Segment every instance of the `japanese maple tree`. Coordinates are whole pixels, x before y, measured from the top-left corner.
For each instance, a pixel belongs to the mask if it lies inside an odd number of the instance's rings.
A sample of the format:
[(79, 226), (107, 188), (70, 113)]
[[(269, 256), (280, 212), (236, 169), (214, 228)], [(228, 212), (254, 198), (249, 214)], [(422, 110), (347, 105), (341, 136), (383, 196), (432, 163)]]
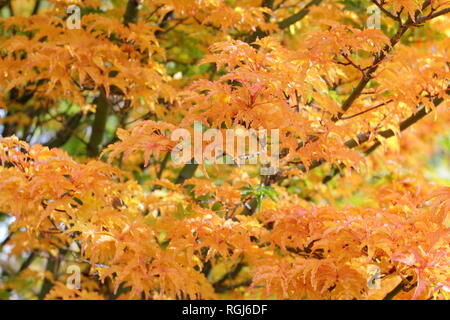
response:
[[(445, 0), (106, 0), (7, 0), (0, 2), (0, 221), (7, 231), (0, 245), (0, 298), (55, 299), (449, 299), (450, 284), (450, 179), (429, 174), (429, 162), (441, 140), (449, 148), (450, 2)], [(277, 137), (267, 136), (266, 150), (276, 150), (277, 165), (271, 174), (261, 174), (274, 163), (249, 164), (244, 161), (258, 156), (216, 140), (215, 154), (180, 163), (173, 159), (179, 144), (172, 135), (181, 129), (192, 137), (204, 132), (277, 130)], [(444, 145), (441, 151), (444, 167), (449, 165)], [(208, 148), (207, 139), (198, 148)], [(73, 286), (75, 275), (81, 279)]]

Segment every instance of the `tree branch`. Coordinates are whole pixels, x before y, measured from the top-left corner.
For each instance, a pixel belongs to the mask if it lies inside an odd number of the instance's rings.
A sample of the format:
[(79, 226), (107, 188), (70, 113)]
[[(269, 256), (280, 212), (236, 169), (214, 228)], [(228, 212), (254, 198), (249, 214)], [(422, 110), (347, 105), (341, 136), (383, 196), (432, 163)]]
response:
[(127, 5), (125, 13), (123, 17), (123, 24), (127, 27), (129, 23), (133, 23), (136, 24), (138, 19), (138, 12), (139, 0), (129, 0), (127, 4)]
[(109, 108), (109, 101), (106, 95), (103, 85), (100, 89), (100, 93), (96, 100), (96, 109), (94, 121), (92, 126), (92, 130), (91, 134), (90, 139), (87, 146), (87, 153), (88, 157), (97, 157), (100, 151), (99, 147), (103, 139), (103, 136), (106, 128), (106, 124)]
[(80, 123), (82, 118), (82, 114), (81, 113), (77, 113), (69, 118), (63, 125), (63, 127), (56, 133), (55, 137), (45, 144), (47, 146), (50, 148), (57, 148), (62, 146), (72, 137), (75, 132), (76, 129)]
[[(53, 286), (53, 285), (52, 281), (47, 278), (44, 272), (44, 281), (42, 285), (41, 289), (38, 295), (38, 300), (43, 300), (45, 297), (49, 292)], [(57, 273), (56, 272), (56, 266), (57, 266), (56, 262), (56, 258), (51, 255), (50, 254), (47, 260), (46, 271), (50, 272), (53, 274)]]
[(41, 0), (36, 0), (35, 4), (33, 8), (33, 10), (31, 14), (32, 15), (36, 15), (38, 12), (40, 8), (41, 2)]
[[(90, 157), (97, 157), (100, 152), (99, 148), (102, 141), (103, 137), (106, 127), (106, 123), (108, 114), (110, 107), (110, 103), (106, 95), (106, 91), (104, 86), (100, 86), (100, 95), (96, 98), (96, 107), (97, 105), (94, 121), (92, 127), (92, 131), (90, 139), (87, 146), (87, 155)], [(131, 23), (137, 23), (138, 16), (138, 12), (139, 0), (129, 0), (127, 4), (126, 10), (123, 17), (123, 24), (127, 26)]]
[(360, 81), (346, 100), (342, 103), (340, 112), (331, 119), (335, 122), (340, 120), (347, 110), (351, 107), (355, 100), (359, 97), (369, 81), (373, 79), (375, 71), (377, 70), (379, 65), (387, 56), (391, 52), (393, 48), (399, 41), (404, 34), (409, 28), (412, 24), (412, 20), (410, 20), (403, 25), (401, 25), (396, 33), (390, 40), (390, 45), (386, 45), (382, 51), (377, 54), (372, 64), (363, 75), (362, 79)]
[(322, 1), (323, 0), (312, 0), (307, 4), (298, 12), (286, 18), (278, 23), (278, 25), (280, 29), (284, 29), (290, 26), (291, 25), (296, 23), (304, 18), (309, 12), (311, 7), (315, 5), (319, 5)]
[(393, 101), (394, 100), (390, 99), (388, 101), (381, 103), (373, 107), (369, 108), (365, 110), (349, 116), (345, 117), (341, 117), (341, 120), (345, 120), (350, 119), (363, 114), (371, 111), (378, 108), (386, 105)]
[(198, 164), (194, 163), (189, 163), (185, 165), (184, 165), (177, 178), (175, 182), (177, 184), (181, 184), (186, 180), (192, 178), (198, 166)]
[[(426, 110), (426, 108), (422, 106), (417, 112), (401, 122), (399, 126), (401, 132), (405, 130), (423, 118), (432, 111), (430, 110)], [(363, 143), (368, 141), (370, 137), (370, 132), (366, 132), (358, 135), (357, 140), (353, 139), (348, 140), (345, 144), (348, 148), (354, 148), (359, 145)], [(381, 136), (386, 139), (391, 137), (395, 135), (394, 131), (390, 129), (378, 132), (377, 135)], [(441, 104), (445, 100), (442, 98), (434, 98), (433, 103), (436, 107)], [(445, 93), (450, 94), (450, 89)]]
[[(387, 56), (392, 50), (409, 28), (417, 25), (436, 16), (444, 14), (450, 9), (448, 8), (435, 13), (435, 14), (420, 18), (415, 21), (410, 16), (408, 19), (403, 25), (400, 19), (399, 28), (394, 36), (390, 40), (390, 45), (386, 45), (384, 49), (380, 52), (376, 54), (375, 58), (371, 66), (367, 68), (367, 72), (363, 76), (359, 83), (347, 99), (343, 103), (341, 107), (341, 111), (336, 115), (332, 118), (335, 122), (342, 118), (345, 112), (351, 107), (354, 102), (361, 94), (363, 90), (366, 86), (368, 82), (374, 78), (374, 74), (380, 64)], [(426, 9), (430, 4), (431, 2), (428, 0), (422, 5), (422, 10)], [(420, 12), (421, 11), (416, 11), (416, 17)]]
[[(291, 25), (303, 19), (309, 12), (311, 7), (315, 5), (319, 5), (323, 0), (312, 0), (304, 6), (301, 10), (277, 23), (279, 28), (282, 29), (288, 28)], [(258, 28), (256, 31), (249, 36), (246, 40), (247, 43), (252, 43), (258, 38), (262, 38), (267, 36), (267, 34), (263, 32)], [(272, 8), (273, 6), (273, 1), (269, 1), (265, 0), (262, 6)]]
[(446, 8), (439, 11), (437, 11), (426, 16), (421, 17), (417, 19), (417, 23), (419, 23), (419, 24), (437, 17), (448, 13), (450, 12), (450, 7), (448, 8)]
[[(425, 107), (421, 107), (417, 112), (401, 122), (399, 126), (401, 132), (405, 130), (414, 124), (419, 121), (431, 112), (431, 110), (427, 111)], [(370, 137), (370, 132), (366, 132), (358, 135), (357, 140), (353, 139), (348, 140), (345, 144), (350, 149), (354, 148), (368, 141)], [(332, 172), (325, 176), (321, 183), (325, 184), (332, 180), (334, 176), (336, 176), (340, 171), (338, 167), (333, 168)], [(377, 149), (381, 144), (378, 139), (371, 147), (364, 151), (364, 155), (367, 156)], [(386, 139), (394, 136), (395, 132), (390, 129), (376, 133)], [(435, 98), (432, 103), (437, 107), (445, 100), (442, 98)], [(450, 94), (450, 89), (446, 90), (446, 94)], [(346, 166), (340, 166), (340, 169), (344, 169)]]
[[(402, 291), (409, 291), (415, 287), (417, 286), (417, 282), (416, 282), (411, 285), (410, 285), (408, 289), (405, 289), (405, 285), (408, 284), (403, 279), (398, 285), (383, 298), (383, 300), (392, 300), (396, 295)], [(412, 281), (413, 278), (411, 276), (406, 278), (407, 281)]]
[[(258, 27), (258, 28), (244, 41), (248, 43), (252, 43), (258, 38), (263, 38), (267, 36), (268, 35), (264, 32)], [(274, 0), (263, 0), (261, 6), (264, 7), (271, 9), (272, 9), (274, 2)], [(266, 14), (265, 15), (265, 21), (268, 22), (270, 21), (270, 15)]]
[(383, 4), (378, 2), (379, 1), (374, 0), (370, 1), (375, 4), (379, 9), (389, 17), (392, 19), (399, 22), (400, 16), (396, 16), (389, 11), (385, 8), (384, 8)]

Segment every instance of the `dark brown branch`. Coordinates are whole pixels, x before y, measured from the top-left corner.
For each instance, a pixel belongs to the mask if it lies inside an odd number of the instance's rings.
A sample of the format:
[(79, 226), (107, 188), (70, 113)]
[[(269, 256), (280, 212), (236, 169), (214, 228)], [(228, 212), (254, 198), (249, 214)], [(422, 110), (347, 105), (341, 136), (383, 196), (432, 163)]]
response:
[[(304, 6), (301, 10), (277, 23), (280, 29), (285, 29), (301, 20), (310, 12), (310, 8), (315, 5), (319, 5), (323, 0), (312, 0)], [(258, 29), (246, 39), (246, 43), (252, 43), (258, 38), (263, 38), (267, 36), (267, 34), (263, 32), (259, 29)], [(273, 4), (273, 1), (264, 1), (263, 6), (272, 8)]]
[(168, 28), (161, 31), (160, 31), (159, 35), (167, 34), (168, 33), (187, 20), (189, 18), (180, 18), (174, 25)]
[(9, 242), (11, 238), (11, 234), (9, 234), (0, 244), (0, 253), (1, 251), (5, 245)]
[(14, 16), (14, 10), (12, 4), (12, 0), (9, 0), (8, 3), (8, 7), (10, 11), (10, 15), (11, 17)]
[(363, 68), (359, 65), (358, 65), (349, 58), (347, 54), (342, 53), (342, 55), (347, 62), (345, 62), (337, 61), (338, 64), (346, 66), (350, 65), (362, 72), (364, 76), (364, 71), (369, 68)]
[(76, 128), (77, 128), (80, 123), (82, 118), (82, 114), (81, 113), (77, 113), (69, 118), (63, 125), (63, 127), (56, 133), (55, 137), (45, 144), (50, 148), (57, 148), (63, 146), (75, 133)]
[[(258, 38), (263, 38), (267, 36), (268, 35), (259, 28), (257, 28), (245, 41), (248, 43), (252, 43)], [(267, 8), (272, 9), (274, 2), (274, 0), (263, 0), (261, 6)], [(269, 22), (270, 20), (270, 15), (266, 14), (265, 15), (264, 17), (266, 22)]]
[[(385, 300), (392, 300), (396, 295), (402, 291), (409, 291), (416, 287), (417, 286), (417, 282), (416, 282), (412, 284), (409, 283), (413, 278), (410, 276), (403, 280), (391, 291), (382, 299)], [(409, 284), (409, 287), (405, 287), (408, 285)]]
[(41, 2), (41, 0), (36, 0), (35, 4), (33, 8), (33, 10), (31, 14), (32, 15), (36, 15), (38, 12), (40, 8)]
[[(405, 130), (423, 118), (432, 111), (425, 108), (426, 107), (421, 107), (416, 113), (412, 115), (408, 118), (401, 122), (399, 126), (401, 132)], [(363, 143), (368, 141), (370, 137), (370, 132), (366, 132), (358, 135), (358, 141), (353, 139), (349, 140), (344, 144), (349, 148), (353, 148)], [(391, 137), (395, 135), (394, 131), (390, 129), (378, 132), (377, 135), (381, 136), (386, 139)], [(442, 98), (434, 98), (433, 103), (436, 107), (441, 104), (445, 100)], [(447, 90), (447, 94), (450, 94), (450, 90)]]
[(1, 1), (0, 2), (0, 10), (4, 8), (5, 6), (9, 5), (9, 0), (3, 0)]
[[(179, 174), (175, 182), (177, 184), (181, 184), (186, 180), (192, 178), (195, 172), (198, 167), (198, 165), (197, 163), (187, 163), (189, 164), (185, 164)], [(194, 160), (192, 158), (191, 162)]]
[[(279, 22), (278, 26), (282, 29), (286, 28), (304, 18), (309, 12), (312, 6), (320, 4), (323, 0), (313, 0), (306, 4), (301, 10), (295, 14)], [(186, 164), (182, 169), (179, 175), (176, 180), (176, 183), (181, 183), (193, 176), (199, 164)], [(262, 32), (258, 29), (246, 39), (246, 42), (251, 43), (255, 41), (258, 37), (262, 38), (268, 35)], [(273, 5), (273, 1), (269, 0), (263, 0), (262, 6), (271, 8)], [(268, 17), (266, 15), (266, 21), (268, 21)]]
[[(403, 25), (400, 19), (399, 27), (396, 33), (390, 40), (390, 44), (386, 45), (384, 49), (376, 54), (372, 65), (368, 67), (362, 78), (356, 87), (347, 99), (343, 103), (341, 107), (341, 111), (337, 115), (333, 117), (333, 121), (337, 121), (342, 118), (345, 112), (351, 107), (355, 100), (359, 97), (369, 81), (373, 79), (375, 72), (380, 64), (387, 56), (392, 50), (409, 28), (413, 26), (416, 26), (425, 21), (431, 19), (430, 15), (425, 18), (418, 18), (416, 22), (410, 17)], [(425, 1), (422, 7), (422, 10), (426, 9), (430, 4), (430, 1)], [(440, 10), (440, 15), (444, 14), (448, 9)], [(421, 11), (416, 11), (416, 17), (420, 12)]]
[(158, 5), (158, 6), (146, 16), (145, 15), (145, 20), (148, 20), (152, 18), (154, 14), (156, 14), (160, 9), (164, 7), (164, 5)]
[(343, 103), (341, 107), (341, 111), (336, 115), (331, 119), (335, 122), (342, 118), (345, 113), (352, 105), (356, 99), (360, 96), (362, 92), (365, 88), (369, 81), (373, 79), (375, 71), (377, 70), (379, 65), (387, 56), (412, 24), (412, 20), (410, 20), (403, 25), (401, 25), (396, 33), (390, 40), (390, 45), (386, 45), (382, 51), (377, 54), (371, 66), (367, 68), (367, 70), (358, 84), (349, 96)]
[[(53, 282), (46, 277), (45, 278), (40, 291), (38, 295), (38, 299), (42, 301), (49, 292), (53, 286)], [(50, 254), (47, 260), (46, 271), (53, 273), (51, 274), (56, 274), (57, 268), (56, 258), (51, 255)]]
[[(193, 163), (193, 158), (190, 163), (185, 164), (179, 174), (176, 180), (176, 183), (180, 184), (182, 183), (193, 176), (198, 167), (198, 164)], [(214, 81), (213, 80), (217, 71), (217, 66), (214, 62), (211, 67), (209, 78), (210, 81)]]
[(304, 18), (309, 12), (311, 7), (317, 5), (318, 5), (323, 1), (321, 0), (312, 0), (303, 8), (298, 12), (286, 18), (278, 23), (278, 25), (280, 29), (284, 29), (290, 26), (291, 25), (296, 23)]
[[(224, 292), (228, 290), (230, 290), (230, 286), (224, 286), (224, 283), (228, 280), (232, 280), (236, 278), (246, 264), (241, 261), (240, 261), (231, 270), (223, 275), (220, 279), (216, 281), (213, 285), (214, 288), (216, 293)], [(247, 280), (250, 282), (243, 282), (247, 284), (245, 285), (250, 285), (251, 281), (252, 280)], [(239, 284), (235, 287), (243, 286), (245, 284)], [(234, 285), (231, 286), (234, 287)]]
[(31, 252), (29, 256), (27, 258), (22, 264), (19, 269), (17, 273), (18, 274), (20, 273), (29, 267), (36, 257), (36, 253), (35, 252)]
[[(422, 107), (414, 114), (400, 123), (399, 127), (401, 132), (405, 130), (423, 118), (432, 111), (430, 110), (426, 110), (426, 107)], [(344, 144), (351, 149), (356, 147), (368, 141), (371, 135), (369, 131), (358, 135), (358, 139), (357, 141), (353, 139), (349, 140)], [(342, 170), (346, 166), (340, 166), (340, 168), (336, 167), (322, 180), (323, 183), (327, 183)], [(364, 151), (364, 155), (367, 156), (376, 150), (381, 144), (378, 139), (371, 147)], [(390, 129), (376, 133), (386, 139), (394, 136), (395, 132)], [(432, 103), (437, 107), (445, 100), (442, 98), (435, 98)], [(450, 88), (445, 92), (450, 95)]]
[(139, 0), (129, 0), (127, 4), (126, 10), (123, 18), (123, 22), (126, 27), (130, 23), (132, 23), (136, 24), (138, 19), (138, 12)]
[(373, 3), (384, 13), (389, 17), (394, 20), (401, 22), (401, 19), (400, 21), (399, 21), (400, 17), (393, 14), (383, 6), (384, 2), (383, 4), (378, 2), (379, 1), (373, 0), (372, 0), (372, 4)]
[(439, 11), (433, 12), (435, 13), (430, 13), (429, 15), (418, 18), (416, 22), (419, 24), (427, 21), (445, 14), (450, 13), (450, 7), (448, 8), (446, 8)]
[[(99, 148), (102, 142), (104, 134), (106, 127), (106, 123), (109, 111), (111, 107), (109, 99), (106, 95), (106, 91), (105, 87), (101, 86), (99, 95), (96, 99), (96, 111), (94, 121), (92, 126), (92, 130), (90, 139), (87, 146), (87, 155), (90, 157), (97, 157), (100, 152)], [(131, 23), (136, 24), (138, 19), (138, 12), (139, 0), (129, 0), (127, 4), (126, 10), (123, 17), (123, 23), (126, 27)]]
[(88, 157), (97, 157), (100, 151), (99, 147), (102, 142), (104, 133), (106, 128), (106, 124), (109, 108), (110, 110), (110, 103), (106, 95), (104, 87), (101, 87), (99, 96), (96, 99), (96, 111), (91, 134), (90, 139), (87, 146), (87, 153)]
[(345, 120), (353, 118), (363, 114), (371, 111), (378, 108), (390, 103), (390, 102), (394, 101), (391, 99), (387, 101), (379, 104), (373, 107), (367, 109), (358, 113), (354, 114), (350, 116), (345, 117), (341, 117), (341, 120)]
[(164, 170), (166, 167), (169, 160), (171, 156), (171, 153), (168, 152), (163, 159), (163, 161), (162, 161), (159, 169), (157, 173), (157, 178), (160, 179)]

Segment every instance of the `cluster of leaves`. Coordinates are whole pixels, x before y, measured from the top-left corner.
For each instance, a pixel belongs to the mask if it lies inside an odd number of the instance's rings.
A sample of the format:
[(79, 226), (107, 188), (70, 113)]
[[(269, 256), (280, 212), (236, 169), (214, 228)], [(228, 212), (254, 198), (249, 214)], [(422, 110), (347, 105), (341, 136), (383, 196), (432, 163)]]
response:
[[(0, 141), (0, 213), (8, 218), (8, 235), (0, 246), (8, 258), (1, 262), (0, 298), (16, 294), (26, 298), (67, 299), (244, 299), (248, 298), (307, 299), (447, 299), (450, 286), (449, 258), (450, 187), (426, 180), (427, 157), (432, 156), (438, 135), (448, 132), (449, 64), (450, 7), (446, 1), (386, 0), (375, 1), (205, 0), (54, 1), (48, 8), (38, 0), (30, 13), (18, 14), (19, 0), (10, 0), (9, 17), (0, 19), (0, 101), (2, 137)], [(206, 155), (199, 171), (196, 164), (173, 165), (170, 154), (178, 144), (170, 138), (175, 129), (186, 129), (195, 138), (196, 121), (206, 130), (279, 129), (279, 140), (267, 139), (268, 149), (278, 140), (280, 166), (273, 176), (260, 176), (257, 166), (210, 164)], [(81, 29), (66, 28), (66, 6), (76, 4), (82, 8)], [(368, 29), (365, 25), (369, 5), (376, 5), (382, 14), (382, 29)], [(68, 267), (76, 264), (81, 272), (81, 289), (68, 288)], [(379, 288), (368, 284), (373, 268), (379, 271)], [(222, 141), (215, 141), (218, 150), (228, 150)]]
[[(50, 254), (49, 259), (61, 259), (81, 263), (86, 276), (99, 280), (89, 291), (79, 291), (79, 298), (89, 298), (92, 292), (104, 293), (101, 282), (110, 277), (114, 284), (112, 294), (116, 294), (121, 284), (132, 289), (123, 295), (129, 298), (146, 297), (167, 297), (216, 298), (214, 284), (227, 284), (220, 279), (212, 282), (214, 273), (219, 273), (225, 263), (231, 269), (244, 265), (247, 269), (241, 276), (244, 284), (253, 276), (251, 288), (240, 293), (247, 297), (310, 298), (348, 299), (380, 296), (380, 292), (372, 292), (366, 288), (368, 265), (377, 265), (382, 271), (384, 293), (406, 279), (409, 285), (417, 286), (413, 298), (445, 293), (448, 277), (448, 230), (449, 188), (428, 186), (434, 192), (422, 191), (413, 183), (395, 181), (392, 187), (383, 184), (377, 191), (377, 208), (350, 208), (338, 210), (330, 206), (317, 206), (284, 193), (279, 195), (273, 190), (259, 186), (249, 187), (252, 182), (238, 170), (233, 177), (233, 184), (226, 182), (219, 187), (203, 179), (189, 179), (182, 185), (175, 185), (166, 180), (152, 182), (160, 190), (148, 192), (118, 169), (98, 161), (80, 164), (72, 160), (65, 152), (36, 145), (31, 147), (15, 138), (4, 138), (2, 142), (1, 198), (0, 205), (1, 211), (14, 213), (15, 220), (10, 229), (14, 246), (10, 254), (18, 255), (32, 248), (32, 255)], [(247, 196), (257, 196), (261, 209), (251, 216), (238, 214), (241, 203)], [(75, 294), (65, 287), (63, 274), (56, 279), (61, 283), (52, 290), (48, 297), (70, 298)]]

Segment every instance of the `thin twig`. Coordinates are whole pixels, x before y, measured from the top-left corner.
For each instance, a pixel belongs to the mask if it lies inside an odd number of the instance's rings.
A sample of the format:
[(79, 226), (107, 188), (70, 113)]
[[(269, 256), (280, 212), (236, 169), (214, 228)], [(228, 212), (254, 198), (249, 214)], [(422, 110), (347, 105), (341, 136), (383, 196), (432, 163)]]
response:
[(353, 118), (363, 114), (371, 111), (387, 104), (388, 104), (394, 100), (391, 99), (387, 101), (379, 104), (375, 106), (365, 110), (357, 113), (350, 116), (345, 117), (341, 117), (341, 120), (345, 120)]

